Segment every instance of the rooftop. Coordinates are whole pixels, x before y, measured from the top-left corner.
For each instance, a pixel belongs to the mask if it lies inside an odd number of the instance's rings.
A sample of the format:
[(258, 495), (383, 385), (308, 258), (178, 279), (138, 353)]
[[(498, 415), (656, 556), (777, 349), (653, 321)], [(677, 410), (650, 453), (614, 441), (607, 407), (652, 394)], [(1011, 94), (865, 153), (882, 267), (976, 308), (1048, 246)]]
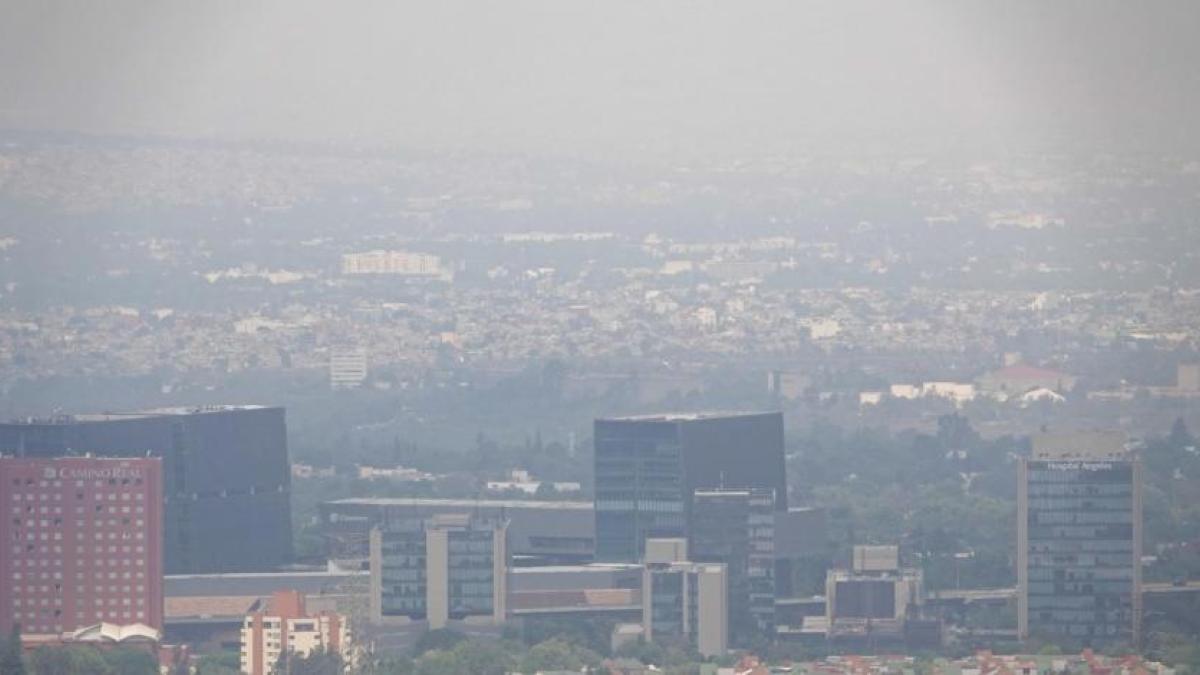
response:
[(593, 563), (581, 565), (556, 565), (525, 567), (514, 567), (509, 570), (510, 574), (524, 575), (529, 574), (540, 574), (551, 573), (566, 574), (586, 572), (623, 571), (641, 570), (641, 565), (634, 563)]
[(589, 501), (564, 501), (456, 499), (414, 498), (347, 498), (325, 502), (327, 504), (377, 506), (391, 506), (400, 507), (404, 506), (437, 508), (442, 507), (517, 509), (570, 510), (594, 510), (594, 504)]
[(775, 411), (706, 411), (702, 412), (678, 413), (664, 413), (598, 418), (597, 421), (612, 422), (684, 422), (705, 420), (763, 416), (781, 414)]
[(70, 414), (58, 414), (47, 417), (29, 417), (21, 419), (10, 420), (8, 424), (37, 424), (68, 425), (80, 423), (100, 422), (172, 416), (183, 416), (249, 410), (258, 410), (278, 407), (261, 405), (206, 405), (204, 406), (183, 406), (155, 408), (137, 411)]
[(164, 591), (168, 600), (209, 596), (265, 596), (281, 588), (290, 588), (311, 593), (327, 592), (344, 583), (366, 578), (370, 573), (357, 571), (353, 572), (283, 572), (181, 575), (168, 575), (164, 577)]

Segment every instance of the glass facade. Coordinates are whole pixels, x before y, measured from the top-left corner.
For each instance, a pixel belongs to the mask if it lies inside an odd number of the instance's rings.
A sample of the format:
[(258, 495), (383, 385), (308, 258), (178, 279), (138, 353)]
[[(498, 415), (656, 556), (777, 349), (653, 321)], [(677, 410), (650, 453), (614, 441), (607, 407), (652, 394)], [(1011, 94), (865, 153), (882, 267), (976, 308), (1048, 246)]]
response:
[(1022, 514), (1024, 530), (1022, 545), (1024, 598), (1028, 634), (1049, 639), (1062, 638), (1087, 646), (1136, 641), (1140, 552), (1136, 539), (1140, 534), (1136, 464), (1130, 461), (1063, 461), (1031, 460), (1026, 463)]
[(666, 569), (651, 571), (650, 622), (653, 636), (659, 640), (672, 636), (686, 639), (684, 615), (685, 610), (695, 608), (695, 603), (689, 603), (689, 607), (685, 607), (684, 598), (685, 587), (684, 580), (686, 572), (682, 570)]
[(490, 529), (468, 529), (448, 531), (448, 604), (450, 618), (460, 619), (470, 615), (490, 615), (494, 608), (493, 594), (494, 582), (494, 531)]
[(896, 579), (849, 579), (836, 581), (836, 588), (833, 612), (833, 616), (840, 618), (859, 619), (891, 619), (896, 617)]
[(628, 423), (616, 421), (596, 421), (595, 460), (596, 560), (638, 562), (643, 551), (645, 538), (683, 537), (685, 533), (684, 497), (682, 451), (677, 425)]
[(725, 487), (742, 489), (766, 488), (774, 491), (776, 510), (786, 511), (786, 494), (782, 415), (778, 413), (734, 413), (728, 414), (693, 414), (601, 419), (595, 421), (596, 560), (620, 562), (640, 562), (646, 538), (686, 537), (690, 526), (694, 491)]
[(723, 565), (686, 562), (648, 563), (643, 573), (643, 624), (647, 630), (645, 637), (653, 643), (688, 645), (709, 656), (724, 653), (728, 647), (727, 596), (728, 592), (727, 571)]
[(689, 539), (689, 557), (698, 562), (721, 562), (727, 566), (729, 592), (729, 623), (734, 644), (748, 645), (753, 632), (769, 636), (774, 632), (775, 587), (774, 536), (774, 492), (768, 489), (716, 490), (697, 491), (694, 496), (692, 533)]
[(471, 519), (460, 514), (436, 517), (425, 523), (378, 531), (378, 543), (379, 591), (379, 616), (404, 616), (414, 620), (442, 621), (503, 614), (503, 600), (496, 597), (505, 591), (503, 575), (508, 566), (505, 542), (507, 523)]
[(284, 409), (271, 407), (216, 407), (167, 409), (125, 414), (84, 415), (30, 423), (0, 423), (0, 452), (17, 456), (45, 458), (89, 454), (99, 457), (162, 457), (163, 470), (165, 573), (186, 574), (269, 571), (291, 562), (290, 474)]
[(427, 610), (426, 603), (426, 535), (424, 529), (416, 530), (387, 532), (381, 539), (381, 606), (383, 616), (406, 616), (413, 619), (425, 619)]

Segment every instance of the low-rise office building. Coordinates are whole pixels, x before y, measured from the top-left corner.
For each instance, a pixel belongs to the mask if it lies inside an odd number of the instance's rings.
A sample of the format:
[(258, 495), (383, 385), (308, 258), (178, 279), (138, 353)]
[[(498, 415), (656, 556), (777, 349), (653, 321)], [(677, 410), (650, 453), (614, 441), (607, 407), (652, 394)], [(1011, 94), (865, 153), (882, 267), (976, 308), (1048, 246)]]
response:
[(443, 514), (432, 518), (416, 527), (400, 529), (373, 529), (370, 536), (370, 608), (372, 621), (377, 624), (423, 622), (431, 629), (445, 628), (451, 621), (479, 624), (499, 625), (505, 621), (508, 586), (507, 521), (485, 520), (465, 514)]
[(425, 521), (435, 516), (447, 514), (464, 514), (483, 520), (507, 520), (508, 551), (515, 565), (545, 565), (590, 563), (594, 553), (594, 509), (590, 501), (491, 500), (406, 498), (354, 498), (322, 503), (319, 508), (322, 531), (330, 545), (330, 557), (341, 559), (353, 558), (366, 559), (369, 554), (368, 542), (372, 527), (397, 531), (422, 527)]
[(645, 546), (642, 598), (642, 616), (643, 636), (648, 641), (682, 641), (696, 648), (699, 653), (707, 657), (724, 654), (728, 648), (728, 579), (725, 565), (718, 563), (695, 563), (687, 560), (687, 544), (685, 539), (647, 539)]
[(919, 569), (900, 567), (898, 546), (855, 546), (853, 550), (853, 563), (851, 569), (834, 569), (827, 572), (826, 589), (826, 621), (829, 639), (833, 641), (869, 643), (904, 640), (907, 621), (917, 619), (920, 606), (924, 603), (923, 576)]

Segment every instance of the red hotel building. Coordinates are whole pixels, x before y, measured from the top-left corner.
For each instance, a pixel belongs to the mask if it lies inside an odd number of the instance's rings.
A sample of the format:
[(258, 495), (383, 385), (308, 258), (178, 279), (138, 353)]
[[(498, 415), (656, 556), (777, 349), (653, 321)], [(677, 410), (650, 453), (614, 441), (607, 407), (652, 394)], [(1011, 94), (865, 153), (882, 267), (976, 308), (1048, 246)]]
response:
[(106, 458), (74, 457), (47, 459), (0, 457), (0, 490), (4, 511), (0, 526), (0, 631), (8, 632), (15, 621), (25, 634), (58, 634), (101, 622), (124, 624), (140, 623), (163, 630), (162, 489), (160, 458)]

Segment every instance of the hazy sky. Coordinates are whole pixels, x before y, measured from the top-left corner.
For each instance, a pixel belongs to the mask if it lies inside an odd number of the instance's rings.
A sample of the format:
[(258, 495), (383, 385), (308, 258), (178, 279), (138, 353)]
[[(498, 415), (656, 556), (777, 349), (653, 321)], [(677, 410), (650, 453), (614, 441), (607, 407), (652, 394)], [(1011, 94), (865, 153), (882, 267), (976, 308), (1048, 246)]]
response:
[(740, 151), (768, 152), (778, 148), (864, 146), (893, 150), (917, 149), (935, 139), (984, 145), (1047, 146), (1060, 137), (1170, 147), (1200, 139), (1200, 2), (968, 2), (828, 2), (728, 0), (498, 0), (217, 2), (0, 0), (0, 126), (169, 134), (200, 137), (378, 141), (442, 148), (547, 152)]

